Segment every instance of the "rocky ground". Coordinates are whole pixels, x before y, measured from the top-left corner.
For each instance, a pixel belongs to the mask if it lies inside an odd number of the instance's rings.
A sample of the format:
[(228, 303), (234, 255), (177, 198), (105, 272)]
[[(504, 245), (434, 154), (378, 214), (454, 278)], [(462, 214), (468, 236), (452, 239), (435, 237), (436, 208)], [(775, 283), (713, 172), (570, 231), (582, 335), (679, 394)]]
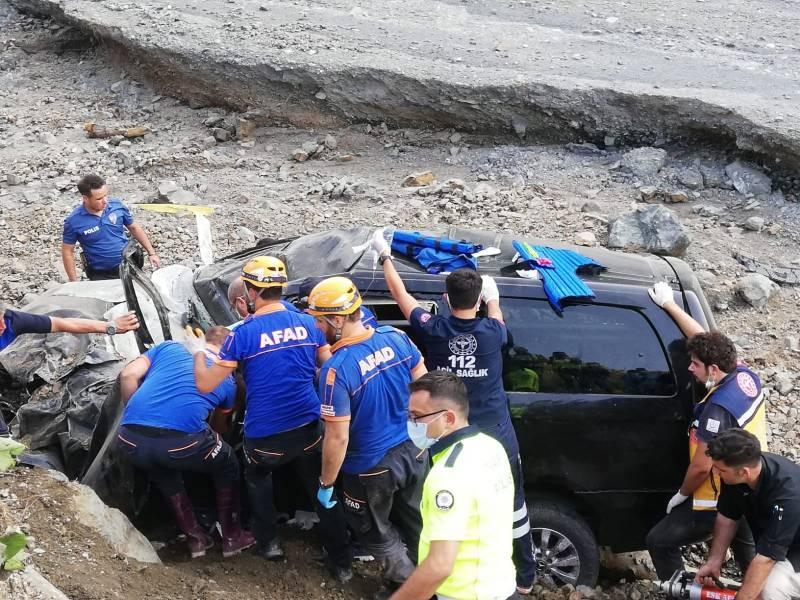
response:
[[(63, 219), (79, 200), (74, 184), (81, 175), (94, 170), (107, 178), (114, 194), (125, 199), (150, 235), (163, 261), (198, 265), (195, 225), (190, 215), (151, 213), (141, 205), (159, 200), (213, 206), (212, 228), (217, 256), (247, 247), (260, 237), (286, 236), (340, 225), (394, 225), (411, 229), (452, 223), (590, 245), (689, 244), (683, 258), (695, 269), (715, 310), (718, 328), (735, 338), (744, 358), (758, 369), (767, 387), (771, 450), (798, 458), (797, 408), (800, 367), (800, 288), (791, 284), (800, 280), (800, 177), (741, 162), (748, 158), (709, 143), (638, 148), (619, 145), (624, 136), (600, 144), (520, 145), (517, 138), (481, 136), (457, 130), (395, 129), (379, 122), (355, 123), (336, 129), (299, 129), (276, 126), (252, 115), (213, 108), (191, 108), (179, 98), (161, 95), (79, 34), (57, 23), (18, 15), (0, 0), (0, 235), (2, 239), (0, 298), (14, 306), (63, 280), (60, 264), (60, 234)], [(0, 496), (33, 535), (50, 541), (32, 561), (71, 598), (125, 597), (129, 588), (152, 597), (213, 598), (232, 586), (244, 597), (361, 597), (373, 586), (368, 569), (355, 585), (331, 594), (319, 568), (308, 567), (309, 546), (294, 541), (287, 565), (265, 565), (248, 556), (221, 564), (212, 559), (190, 564), (177, 561), (147, 569), (118, 558), (58, 517), (58, 489), (43, 488), (40, 476), (23, 471), (0, 479)], [(636, 228), (613, 225), (620, 216), (642, 208), (634, 224), (656, 208), (662, 215), (657, 236), (636, 237)], [(145, 126), (149, 133), (135, 137), (89, 138), (83, 127), (87, 121), (111, 130)], [(647, 584), (608, 586), (603, 593), (615, 598), (647, 597)], [(409, 174), (431, 171), (436, 181), (420, 187), (402, 187)], [(70, 560), (57, 548), (65, 542)], [(17, 499), (1, 495), (6, 487)]]

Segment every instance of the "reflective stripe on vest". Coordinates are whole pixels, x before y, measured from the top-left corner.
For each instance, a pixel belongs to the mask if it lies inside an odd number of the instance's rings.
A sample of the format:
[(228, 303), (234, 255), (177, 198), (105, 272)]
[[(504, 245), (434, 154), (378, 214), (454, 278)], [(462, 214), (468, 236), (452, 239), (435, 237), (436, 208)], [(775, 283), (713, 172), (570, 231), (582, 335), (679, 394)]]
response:
[[(719, 384), (710, 390), (697, 407), (709, 401), (722, 407), (732, 414), (741, 428), (756, 436), (759, 440), (763, 450), (767, 450), (766, 433), (766, 417), (764, 396), (757, 375), (745, 367), (739, 366)], [(719, 476), (710, 471), (707, 478), (693, 494), (693, 510), (704, 511), (716, 510), (716, 506), (721, 484)], [(758, 392), (757, 396), (751, 400), (740, 388), (737, 382), (737, 378), (741, 372), (752, 378)], [(698, 445), (696, 434), (697, 420), (694, 420), (689, 433), (689, 449), (690, 461), (694, 458)]]

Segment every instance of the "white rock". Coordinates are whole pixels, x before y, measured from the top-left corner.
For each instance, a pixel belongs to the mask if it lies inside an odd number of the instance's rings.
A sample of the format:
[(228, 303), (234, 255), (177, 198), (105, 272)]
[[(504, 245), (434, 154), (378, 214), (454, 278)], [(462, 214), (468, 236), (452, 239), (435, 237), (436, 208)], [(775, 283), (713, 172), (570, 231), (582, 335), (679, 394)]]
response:
[(754, 307), (760, 309), (765, 307), (771, 298), (778, 290), (779, 286), (772, 281), (767, 277), (758, 273), (752, 273), (745, 276), (738, 281), (736, 285), (737, 291), (742, 298), (748, 303)]

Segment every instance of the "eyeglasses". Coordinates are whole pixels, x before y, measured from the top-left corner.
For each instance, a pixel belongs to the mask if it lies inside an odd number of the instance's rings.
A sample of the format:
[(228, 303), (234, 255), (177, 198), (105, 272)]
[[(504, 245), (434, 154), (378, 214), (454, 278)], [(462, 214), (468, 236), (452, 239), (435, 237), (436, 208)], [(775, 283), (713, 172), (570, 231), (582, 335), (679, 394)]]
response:
[(434, 415), (445, 412), (449, 409), (441, 409), (436, 411), (421, 415), (415, 416), (408, 412), (408, 420), (416, 424), (417, 424), (419, 420)]

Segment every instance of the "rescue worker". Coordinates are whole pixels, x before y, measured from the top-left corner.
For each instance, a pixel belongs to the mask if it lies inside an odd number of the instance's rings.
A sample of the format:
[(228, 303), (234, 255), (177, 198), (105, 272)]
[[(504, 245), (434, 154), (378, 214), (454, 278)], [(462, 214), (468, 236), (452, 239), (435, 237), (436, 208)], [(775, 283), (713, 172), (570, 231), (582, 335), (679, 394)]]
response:
[(468, 422), (469, 402), (466, 387), (453, 373), (433, 370), (410, 384), (408, 427), (412, 442), (420, 449), (428, 449), (432, 467), (424, 483), (421, 507), (423, 526), (420, 540), (419, 566), (393, 596), (392, 600), (413, 600), (432, 597), (459, 600), (502, 600), (517, 598), (512, 551), (512, 535), (514, 484), (505, 450), (499, 443)]
[[(216, 492), (217, 514), (222, 534), (223, 557), (230, 557), (253, 545), (256, 539), (240, 527), (239, 466), (234, 451), (206, 422), (210, 412), (215, 410), (215, 421), (232, 409), (236, 395), (236, 384), (232, 377), (227, 377), (207, 393), (199, 393), (195, 386), (193, 357), (184, 346), (174, 341), (166, 341), (155, 346), (127, 365), (120, 375), (120, 389), (125, 408), (120, 424), (117, 444), (133, 465), (145, 471), (169, 502), (179, 527), (186, 536), (192, 559), (203, 556), (214, 543), (196, 520), (193, 507), (184, 487), (181, 471), (188, 471), (208, 474), (213, 478)], [(204, 362), (211, 363), (229, 332), (225, 327), (212, 327), (199, 342), (201, 350), (199, 355)]]
[(737, 600), (787, 600), (800, 598), (800, 466), (783, 457), (762, 451), (758, 437), (743, 430), (734, 428), (718, 435), (708, 443), (707, 451), (714, 469), (722, 481), (712, 542), (707, 562), (697, 571), (696, 582), (714, 586), (712, 577), (719, 579), (729, 545), (736, 534), (739, 520), (745, 518), (754, 534), (756, 554), (745, 573), (742, 586), (736, 595)]
[[(30, 313), (8, 309), (0, 302), (0, 352), (9, 346), (18, 336), (26, 334), (44, 334), (64, 332), (76, 334), (93, 333), (113, 335), (134, 330), (140, 325), (133, 311), (108, 322), (90, 319), (57, 317)], [(10, 432), (1, 412), (0, 413), (0, 437), (10, 436)]]
[[(732, 341), (719, 332), (705, 332), (703, 327), (675, 303), (671, 287), (663, 281), (649, 290), (652, 300), (670, 315), (687, 338), (687, 352), (690, 358), (689, 370), (697, 382), (705, 386), (707, 394), (695, 407), (689, 431), (689, 450), (690, 462), (680, 488), (667, 504), (665, 517), (651, 529), (647, 537), (647, 546), (660, 580), (668, 580), (676, 570), (684, 568), (680, 547), (705, 541), (710, 538), (714, 525), (720, 484), (718, 475), (712, 473), (712, 461), (706, 452), (708, 444), (718, 435), (732, 428), (742, 427), (764, 441), (766, 436), (765, 404), (758, 375), (744, 365), (737, 363), (736, 349)], [(746, 522), (742, 520), (732, 548), (741, 570), (745, 572), (754, 555), (752, 535)]]
[(91, 280), (117, 279), (119, 275), (118, 268), (123, 258), (122, 253), (129, 240), (125, 233), (125, 227), (147, 253), (152, 268), (160, 268), (160, 261), (143, 228), (134, 221), (129, 209), (118, 199), (109, 197), (109, 190), (104, 179), (95, 174), (87, 174), (76, 184), (82, 197), (82, 203), (76, 207), (64, 221), (62, 244), (62, 261), (69, 281), (78, 281), (74, 252), (76, 243), (80, 243), (85, 261), (86, 276)]
[[(281, 302), (281, 294), (287, 283), (286, 266), (277, 258), (262, 255), (249, 261), (242, 270), (250, 316), (229, 335), (216, 361), (208, 368), (200, 353), (195, 356), (196, 385), (202, 393), (212, 389), (228, 376), (241, 364), (246, 390), (246, 410), (244, 422), (244, 444), (247, 463), (245, 474), (254, 521), (253, 531), (259, 544), (259, 554), (269, 560), (279, 560), (285, 555), (277, 535), (272, 472), (283, 465), (292, 464), (311, 498), (315, 498), (320, 475), (320, 451), (322, 443), (322, 430), (320, 420), (320, 403), (315, 387), (316, 368), (330, 358), (330, 347), (311, 316), (288, 310)], [(326, 550), (329, 570), (337, 580), (344, 582), (352, 577), (349, 540), (341, 507), (330, 507), (314, 502), (319, 517), (321, 537)]]
[[(443, 370), (455, 373), (466, 385), (470, 402), (470, 422), (502, 444), (507, 453), (515, 486), (513, 542), (513, 554), (519, 594), (530, 594), (536, 575), (527, 506), (525, 502), (524, 483), (518, 443), (509, 412), (509, 403), (504, 390), (502, 376), (503, 367), (502, 348), (507, 344), (508, 336), (499, 302), (499, 292), (493, 278), (486, 276), (481, 277), (472, 269), (458, 269), (449, 274), (445, 281), (447, 292), (446, 299), (451, 309), (449, 316), (431, 314), (422, 308), (413, 296), (409, 295), (393, 263), (390, 248), (379, 229), (372, 238), (372, 244), (383, 267), (386, 283), (393, 298), (426, 350), (426, 364), (429, 370)], [(487, 305), (487, 318), (477, 318), (477, 310), (481, 300)]]
[(316, 317), (318, 326), (332, 346), (333, 357), (322, 366), (319, 379), (322, 416), (326, 423), (323, 445), (323, 464), (317, 497), (323, 506), (336, 506), (333, 486), (342, 472), (341, 491), (346, 517), (362, 549), (382, 561), (384, 582), (387, 588), (393, 588), (402, 583), (414, 569), (421, 526), (419, 506), (423, 481), (427, 470), (425, 458), (409, 439), (407, 429), (408, 383), (427, 372), (421, 354), (405, 334), (391, 327), (366, 328), (361, 321), (361, 297), (355, 285), (346, 277), (331, 277), (315, 285), (308, 298), (308, 313)]

